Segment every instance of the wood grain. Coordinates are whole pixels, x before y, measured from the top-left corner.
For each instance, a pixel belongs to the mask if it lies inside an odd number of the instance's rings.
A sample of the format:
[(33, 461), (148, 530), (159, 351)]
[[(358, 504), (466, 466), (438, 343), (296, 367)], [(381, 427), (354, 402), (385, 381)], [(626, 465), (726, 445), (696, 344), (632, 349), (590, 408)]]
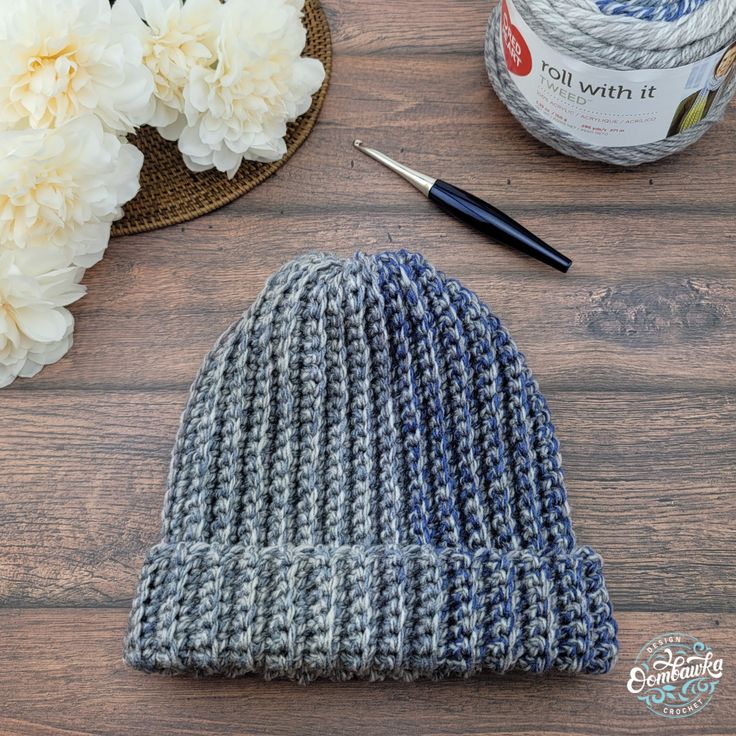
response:
[[(736, 519), (736, 260), (736, 114), (732, 113), (698, 145), (672, 159), (628, 171), (564, 158), (527, 135), (492, 94), (484, 74), (481, 46), (490, 5), (484, 0), (422, 1), (326, 0), (335, 46), (334, 77), (322, 117), (306, 144), (278, 174), (231, 206), (187, 225), (112, 242), (105, 258), (85, 279), (89, 295), (72, 308), (77, 319), (74, 349), (62, 361), (0, 393), (0, 735), (50, 734), (609, 734), (736, 734), (736, 569), (732, 547)], [(150, 678), (127, 669), (119, 659), (127, 611), (143, 555), (156, 538), (170, 450), (191, 379), (217, 335), (253, 301), (268, 276), (285, 261), (308, 250), (367, 251), (401, 247), (418, 251), (472, 288), (498, 313), (525, 354), (551, 406), (562, 449), (576, 536), (600, 551), (622, 632), (619, 667), (609, 677), (480, 677), (469, 682), (313, 684)], [(709, 710), (684, 721), (664, 721), (649, 714), (625, 689), (626, 675), (641, 644), (668, 629), (698, 634), (725, 658), (727, 673)], [(447, 219), (398, 179), (350, 147), (359, 136), (408, 164), (468, 188), (508, 211), (574, 259), (573, 269), (564, 277)]]
[[(5, 393), (76, 388), (121, 389), (187, 388), (199, 363), (219, 333), (253, 301), (268, 276), (286, 260), (305, 250), (330, 249), (345, 255), (359, 248), (368, 251), (397, 247), (423, 251), (433, 262), (477, 291), (502, 318), (544, 384), (608, 389), (624, 383), (644, 390), (685, 389), (692, 385), (693, 363), (698, 363), (698, 386), (727, 389), (736, 356), (736, 275), (731, 265), (733, 258), (732, 215), (691, 226), (683, 220), (676, 234), (660, 222), (671, 215), (613, 216), (570, 215), (530, 215), (521, 219), (555, 243), (562, 243), (576, 262), (567, 276), (559, 275), (544, 266), (493, 244), (449, 219), (410, 190), (399, 193), (412, 213), (377, 212), (366, 215), (321, 213), (238, 215), (228, 209), (185, 227), (112, 242), (106, 258), (87, 276), (88, 296), (72, 308), (78, 320), (74, 350), (59, 364), (48, 368), (31, 382), (17, 382)], [(358, 180), (352, 185), (358, 200), (361, 196)], [(509, 199), (508, 210), (520, 214)]]
[[(724, 682), (711, 706), (695, 718), (667, 721), (655, 718), (626, 690), (627, 666), (621, 666), (607, 677), (551, 675), (542, 677), (516, 673), (504, 676), (489, 675), (469, 680), (406, 683), (318, 682), (307, 686), (286, 682), (264, 682), (256, 677), (237, 680), (152, 677), (130, 670), (122, 663), (120, 632), (124, 629), (127, 610), (40, 609), (0, 611), (0, 662), (16, 661), (12, 674), (0, 667), (0, 692), (6, 693), (5, 713), (0, 715), (0, 728), (5, 733), (39, 736), (49, 734), (114, 734), (172, 736), (182, 734), (268, 734), (363, 734), (380, 735), (459, 734), (539, 734), (570, 734), (721, 734), (736, 718), (736, 696)], [(641, 632), (685, 627), (710, 642), (728, 662), (736, 661), (736, 647), (732, 635), (736, 617), (686, 614), (672, 615), (625, 613), (620, 616), (623, 664), (634, 659), (643, 642)]]
[[(596, 548), (610, 565), (606, 576), (616, 605), (632, 610), (732, 611), (736, 592), (736, 570), (731, 561), (736, 516), (728, 487), (732, 471), (731, 449), (736, 445), (736, 407), (717, 393), (651, 394), (625, 391), (606, 392), (546, 391), (554, 413), (566, 463), (569, 495), (578, 537)], [(157, 539), (169, 452), (186, 396), (186, 391), (71, 391), (55, 396), (52, 409), (37, 404), (37, 396), (10, 393), (4, 405), (10, 439), (6, 444), (9, 457), (24, 457), (25, 464), (9, 463), (8, 483), (24, 492), (4, 501), (0, 520), (0, 548), (7, 565), (0, 573), (0, 594), (10, 604), (106, 606), (127, 602), (145, 550)], [(44, 443), (34, 444), (38, 425), (44, 426)], [(693, 427), (693, 407), (697, 407), (701, 422)], [(666, 576), (659, 573), (664, 558), (669, 562)], [(611, 439), (601, 443), (603, 428)], [(27, 516), (29, 504), (36, 512)]]

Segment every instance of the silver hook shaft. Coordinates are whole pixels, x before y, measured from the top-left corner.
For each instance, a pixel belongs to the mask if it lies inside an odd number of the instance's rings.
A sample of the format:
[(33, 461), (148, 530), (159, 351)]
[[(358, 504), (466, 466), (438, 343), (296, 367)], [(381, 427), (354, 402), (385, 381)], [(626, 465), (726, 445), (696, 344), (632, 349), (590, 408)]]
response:
[(379, 162), (401, 176), (427, 197), (431, 189), (437, 180), (397, 162), (386, 155), (374, 149), (367, 146), (360, 140), (356, 139), (353, 144), (354, 146), (365, 154)]

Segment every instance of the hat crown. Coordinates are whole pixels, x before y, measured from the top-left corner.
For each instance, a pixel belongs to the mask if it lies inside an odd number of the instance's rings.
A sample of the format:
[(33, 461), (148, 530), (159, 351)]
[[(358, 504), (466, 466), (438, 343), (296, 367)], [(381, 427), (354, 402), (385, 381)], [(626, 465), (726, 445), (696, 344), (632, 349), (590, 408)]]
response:
[(257, 545), (326, 545), (427, 544), (437, 547), (516, 549), (572, 548), (574, 544), (557, 444), (546, 403), (525, 361), (503, 326), (475, 294), (430, 266), (422, 256), (401, 252), (341, 259), (330, 255), (301, 256), (274, 275), (252, 307), (225, 333), (208, 357), (193, 387), (174, 450), (164, 521), (164, 541)]

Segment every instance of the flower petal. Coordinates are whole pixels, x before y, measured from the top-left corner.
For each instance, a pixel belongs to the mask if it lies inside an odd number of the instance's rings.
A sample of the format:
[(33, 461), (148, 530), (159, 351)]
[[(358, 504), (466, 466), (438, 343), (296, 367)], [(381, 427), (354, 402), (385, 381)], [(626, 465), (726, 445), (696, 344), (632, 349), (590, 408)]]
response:
[(47, 343), (59, 340), (64, 337), (67, 329), (67, 323), (63, 316), (60, 312), (36, 306), (26, 306), (15, 310), (16, 322), (20, 330), (32, 340)]

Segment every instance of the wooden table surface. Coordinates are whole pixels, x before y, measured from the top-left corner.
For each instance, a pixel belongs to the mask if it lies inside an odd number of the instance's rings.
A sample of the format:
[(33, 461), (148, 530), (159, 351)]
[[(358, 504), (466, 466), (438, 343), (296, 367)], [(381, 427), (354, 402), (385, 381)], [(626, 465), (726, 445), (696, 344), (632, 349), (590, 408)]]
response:
[[(482, 56), (484, 26), (492, 4), (485, 0), (325, 1), (336, 47), (333, 82), (320, 121), (305, 145), (277, 175), (228, 208), (183, 226), (113, 241), (104, 260), (87, 274), (88, 295), (72, 309), (78, 321), (74, 349), (62, 361), (0, 393), (0, 733), (4, 735), (343, 734), (724, 734), (736, 728), (736, 570), (734, 566), (736, 407), (736, 111), (699, 145), (673, 159), (629, 171), (566, 159), (529, 137), (496, 99), (486, 80)], [(478, 292), (504, 322), (525, 354), (551, 406), (561, 445), (577, 537), (601, 552), (620, 628), (621, 652), (616, 671), (605, 677), (533, 676), (521, 673), (448, 682), (315, 684), (265, 683), (259, 680), (174, 679), (131, 672), (120, 659), (127, 612), (145, 551), (157, 538), (169, 454), (190, 383), (214, 339), (256, 296), (267, 276), (288, 259), (309, 250), (376, 251), (394, 247), (421, 250), (433, 263)], [(699, 635), (725, 659), (726, 673), (711, 705), (697, 717), (671, 721), (653, 715), (625, 689), (628, 672), (640, 647), (652, 636), (672, 630)], [(402, 181), (350, 147), (354, 136), (483, 196), (518, 218), (574, 259), (574, 268), (565, 276), (489, 241), (441, 214)]]

